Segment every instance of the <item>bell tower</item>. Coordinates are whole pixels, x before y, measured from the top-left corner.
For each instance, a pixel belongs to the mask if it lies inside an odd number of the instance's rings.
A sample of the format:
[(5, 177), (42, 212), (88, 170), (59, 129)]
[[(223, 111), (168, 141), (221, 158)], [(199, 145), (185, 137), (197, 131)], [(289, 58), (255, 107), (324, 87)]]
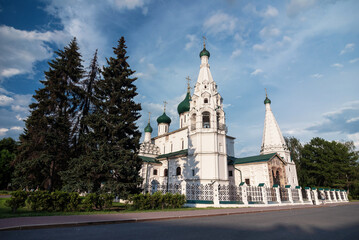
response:
[(217, 86), (212, 77), (209, 64), (210, 53), (206, 48), (205, 40), (203, 49), (200, 53), (201, 64), (199, 73), (192, 98), (190, 102), (190, 109), (189, 116), (190, 120), (189, 129), (190, 142), (189, 147), (189, 157), (195, 157), (195, 161), (199, 169), (198, 173), (201, 180), (210, 182), (217, 181), (228, 181), (227, 153), (226, 150), (226, 133), (227, 129), (225, 123), (225, 114), (223, 110), (223, 100), (217, 90)]

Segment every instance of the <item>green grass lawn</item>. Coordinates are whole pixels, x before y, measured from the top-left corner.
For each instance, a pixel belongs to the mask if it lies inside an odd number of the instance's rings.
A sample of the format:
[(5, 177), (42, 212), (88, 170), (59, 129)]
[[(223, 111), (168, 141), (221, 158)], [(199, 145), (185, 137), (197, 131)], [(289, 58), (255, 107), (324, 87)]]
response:
[(73, 215), (81, 215), (104, 214), (127, 213), (143, 212), (147, 212), (168, 211), (173, 211), (196, 210), (202, 210), (198, 208), (185, 208), (187, 207), (181, 208), (172, 209), (154, 210), (134, 210), (126, 209), (126, 204), (114, 202), (112, 208), (108, 210), (103, 210), (85, 211), (85, 210), (73, 212), (48, 212), (42, 211), (38, 212), (32, 211), (29, 207), (19, 208), (14, 214), (10, 207), (5, 206), (5, 201), (10, 198), (0, 198), (0, 218), (24, 217), (43, 216), (50, 216)]

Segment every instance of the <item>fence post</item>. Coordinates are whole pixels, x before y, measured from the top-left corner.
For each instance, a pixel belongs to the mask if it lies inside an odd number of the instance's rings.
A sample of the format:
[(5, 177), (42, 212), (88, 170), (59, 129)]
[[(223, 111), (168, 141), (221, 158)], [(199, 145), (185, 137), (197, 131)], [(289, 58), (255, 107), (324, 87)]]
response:
[(248, 205), (247, 190), (247, 186), (243, 181), (239, 186), (242, 192), (242, 201), (244, 205)]
[(305, 189), (308, 201), (312, 203), (313, 205), (313, 199), (312, 199), (310, 187), (305, 187)]
[(276, 196), (278, 204), (281, 204), (281, 200), (279, 186), (277, 185), (273, 185), (274, 190), (275, 188)]
[(338, 192), (338, 201), (341, 202), (343, 201), (341, 197), (340, 190), (339, 189), (335, 189), (335, 192)]
[(213, 199), (214, 207), (218, 207), (220, 206), (219, 203), (219, 183), (216, 181), (213, 185)]
[(319, 205), (318, 194), (318, 190), (316, 188), (312, 188), (312, 190), (314, 198), (313, 201), (314, 199), (314, 205)]
[(187, 190), (186, 192), (187, 188), (187, 182), (186, 181), (182, 181), (181, 184), (181, 194), (185, 195), (186, 197), (187, 200)]
[(338, 201), (336, 197), (335, 190), (334, 189), (330, 189), (330, 192), (333, 193), (333, 197), (332, 201), (335, 202), (337, 202)]
[(296, 189), (298, 189), (299, 202), (301, 203), (305, 202), (303, 200), (302, 192), (302, 190), (301, 186), (296, 186)]
[(287, 189), (288, 193), (288, 199), (291, 204), (293, 204), (294, 203), (292, 193), (291, 185), (286, 185), (285, 188)]
[(263, 200), (263, 202), (264, 204), (268, 204), (267, 193), (266, 188), (264, 183), (260, 183), (258, 186), (260, 187)]
[(328, 202), (332, 202), (332, 199), (330, 195), (330, 189), (325, 189), (325, 191), (328, 196)]

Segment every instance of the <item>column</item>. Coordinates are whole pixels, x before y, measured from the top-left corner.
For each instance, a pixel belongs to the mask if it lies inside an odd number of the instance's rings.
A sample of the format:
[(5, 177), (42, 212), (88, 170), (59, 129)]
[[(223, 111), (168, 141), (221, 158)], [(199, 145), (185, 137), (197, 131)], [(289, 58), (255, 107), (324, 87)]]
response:
[(293, 201), (292, 193), (292, 190), (290, 185), (286, 185), (285, 188), (287, 189), (288, 193), (288, 199), (291, 204), (295, 203)]
[(214, 207), (218, 207), (220, 206), (219, 203), (219, 193), (218, 189), (219, 185), (217, 181), (213, 184), (213, 199)]
[(336, 190), (332, 189), (329, 191), (333, 193), (333, 201), (336, 202), (338, 201), (336, 197), (335, 191)]
[(313, 196), (314, 194), (314, 200), (313, 198), (314, 202), (313, 201), (314, 205), (319, 205), (318, 194), (318, 192), (316, 188), (312, 188)]
[(247, 189), (247, 185), (245, 183), (241, 183), (240, 186), (239, 186), (242, 192), (242, 200), (244, 205), (248, 205), (247, 191), (246, 187)]
[(337, 189), (335, 190), (337, 194), (338, 192), (338, 201), (340, 202), (344, 201), (342, 199), (339, 191), (341, 190)]
[(328, 194), (328, 200), (327, 198), (328, 202), (332, 202), (332, 200), (330, 194), (330, 189), (325, 189), (326, 194)]
[(311, 192), (310, 187), (305, 187), (305, 189), (308, 201), (312, 204), (313, 204), (312, 200), (313, 201), (311, 194)]
[(261, 191), (263, 199), (263, 203), (266, 204), (268, 204), (267, 192), (266, 189), (265, 184), (264, 186), (260, 186)]
[(298, 190), (299, 200), (300, 203), (303, 203), (302, 188), (299, 186), (297, 186), (296, 189)]
[(278, 186), (274, 187), (273, 188), (275, 189), (276, 195), (277, 200), (278, 204), (281, 204), (280, 192), (278, 191), (280, 191)]

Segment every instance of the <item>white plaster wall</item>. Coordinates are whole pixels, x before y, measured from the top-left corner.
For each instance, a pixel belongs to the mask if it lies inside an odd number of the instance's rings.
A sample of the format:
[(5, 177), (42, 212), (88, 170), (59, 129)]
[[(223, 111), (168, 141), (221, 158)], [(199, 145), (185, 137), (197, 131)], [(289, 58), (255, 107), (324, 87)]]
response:
[[(155, 139), (154, 144), (158, 146), (160, 149), (161, 154), (165, 154), (189, 148), (188, 147), (188, 139), (187, 134), (188, 130), (189, 129), (185, 128), (184, 129), (179, 131), (172, 134), (165, 135)], [(183, 149), (182, 146), (182, 141), (184, 142), (183, 145)], [(171, 144), (172, 146), (172, 152), (171, 149)]]
[[(267, 185), (265, 186), (270, 186), (270, 182), (269, 179), (267, 162), (262, 162), (264, 163), (258, 163), (238, 164), (234, 166), (238, 169), (241, 170), (242, 174), (242, 179), (244, 183), (246, 178), (250, 179), (250, 185), (253, 186), (257, 186), (261, 183), (265, 183)], [(235, 175), (235, 177), (236, 185), (240, 184), (240, 173), (237, 171), (232, 170)]]

